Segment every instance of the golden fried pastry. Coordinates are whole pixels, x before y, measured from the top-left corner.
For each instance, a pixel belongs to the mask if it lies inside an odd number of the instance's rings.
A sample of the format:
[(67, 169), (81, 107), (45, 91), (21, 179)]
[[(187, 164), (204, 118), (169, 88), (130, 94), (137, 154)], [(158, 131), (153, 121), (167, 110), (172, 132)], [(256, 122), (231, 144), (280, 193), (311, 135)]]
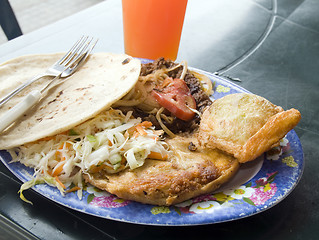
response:
[(128, 169), (116, 174), (109, 174), (101, 172), (84, 176), (86, 181), (101, 189), (105, 190), (122, 198), (155, 205), (172, 205), (203, 194), (211, 192), (220, 187), (220, 185), (228, 181), (237, 171), (239, 167), (238, 161), (231, 156), (217, 149), (200, 149), (200, 148), (189, 150), (190, 143), (194, 146), (198, 146), (196, 139), (178, 136), (167, 141), (172, 151), (171, 155), (167, 161), (153, 160), (147, 160), (143, 166), (132, 171)]
[(300, 120), (301, 116), (298, 110), (292, 109), (285, 111), (280, 107), (273, 104), (264, 98), (253, 94), (241, 93), (228, 95), (215, 101), (203, 114), (201, 121), (198, 135), (199, 141), (203, 146), (210, 148), (217, 148), (231, 154), (242, 163), (253, 160), (264, 152), (269, 150), (277, 143), (292, 129), (297, 125)]

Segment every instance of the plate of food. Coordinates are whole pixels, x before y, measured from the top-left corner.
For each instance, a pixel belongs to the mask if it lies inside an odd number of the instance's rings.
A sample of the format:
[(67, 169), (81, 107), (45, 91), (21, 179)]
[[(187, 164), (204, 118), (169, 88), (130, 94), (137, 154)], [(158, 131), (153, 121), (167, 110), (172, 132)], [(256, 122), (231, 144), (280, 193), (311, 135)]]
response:
[[(83, 67), (65, 81), (51, 89), (41, 101), (0, 135), (0, 157), (4, 165), (23, 182), (19, 193), (22, 200), (31, 203), (22, 193), (31, 188), (43, 196), (71, 209), (103, 218), (125, 222), (150, 225), (168, 225), (175, 226), (209, 224), (235, 220), (253, 215), (270, 208), (288, 196), (301, 178), (304, 164), (301, 144), (293, 129), (300, 121), (300, 112), (295, 109), (285, 110), (223, 78), (201, 70), (188, 67), (186, 62), (176, 63), (162, 58), (155, 61), (133, 58), (124, 54), (96, 53), (91, 55)], [(0, 64), (0, 97), (4, 95), (32, 76), (44, 70), (63, 54), (26, 55)], [(31, 90), (46, 84), (45, 77), (14, 98), (0, 109), (0, 117), (16, 104)]]

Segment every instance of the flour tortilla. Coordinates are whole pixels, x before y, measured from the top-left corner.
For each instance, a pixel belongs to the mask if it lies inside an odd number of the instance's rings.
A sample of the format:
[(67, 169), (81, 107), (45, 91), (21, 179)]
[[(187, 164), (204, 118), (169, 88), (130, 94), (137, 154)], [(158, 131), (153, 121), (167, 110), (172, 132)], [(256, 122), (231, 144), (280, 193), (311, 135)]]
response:
[[(63, 82), (47, 92), (44, 98), (15, 123), (0, 134), (0, 149), (7, 149), (35, 141), (44, 137), (51, 136), (66, 131), (79, 124), (93, 117), (102, 111), (108, 108), (115, 102), (127, 94), (136, 83), (140, 72), (141, 64), (139, 60), (130, 57), (124, 54), (97, 53), (90, 56), (87, 62), (75, 73)], [(22, 56), (8, 61), (0, 65), (0, 99), (22, 83), (36, 75), (43, 72), (56, 61), (63, 56), (62, 52), (57, 54), (35, 55)], [(31, 85), (21, 93), (13, 98), (0, 109), (0, 116), (4, 115), (8, 110), (22, 100), (26, 94), (34, 89), (39, 89), (47, 83), (50, 78), (42, 78), (41, 80)], [(131, 60), (123, 62), (127, 57)]]

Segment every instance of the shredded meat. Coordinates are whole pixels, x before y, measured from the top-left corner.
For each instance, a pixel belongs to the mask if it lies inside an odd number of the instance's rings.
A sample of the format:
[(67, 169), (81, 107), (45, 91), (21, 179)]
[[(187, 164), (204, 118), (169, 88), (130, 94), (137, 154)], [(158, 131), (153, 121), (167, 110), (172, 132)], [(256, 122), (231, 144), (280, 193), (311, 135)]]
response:
[[(184, 80), (190, 90), (190, 91), (196, 102), (197, 110), (202, 113), (207, 106), (211, 105), (212, 102), (209, 97), (201, 88), (199, 80), (194, 76), (191, 72), (187, 71)], [(192, 121), (186, 122), (177, 118), (176, 117), (172, 123), (163, 122), (171, 131), (175, 133), (182, 132), (191, 132), (197, 128), (200, 121), (199, 115), (196, 115)], [(166, 60), (163, 58), (159, 58), (153, 62), (142, 65), (140, 76), (145, 76), (154, 72), (159, 69), (167, 68), (168, 69), (173, 67), (177, 65), (177, 64), (170, 60)], [(136, 110), (134, 113), (135, 117), (141, 117), (145, 120), (152, 122), (154, 126), (160, 128), (160, 127), (154, 115), (150, 114), (146, 114), (141, 111)], [(182, 66), (170, 72), (169, 71), (168, 75), (173, 78), (180, 78), (183, 70)]]
[(142, 64), (141, 69), (140, 75), (143, 76), (149, 75), (150, 74), (154, 72), (159, 69), (168, 68), (170, 68), (177, 64), (173, 63), (175, 62), (168, 60), (167, 62), (164, 58), (160, 58), (156, 60), (155, 61), (150, 63)]

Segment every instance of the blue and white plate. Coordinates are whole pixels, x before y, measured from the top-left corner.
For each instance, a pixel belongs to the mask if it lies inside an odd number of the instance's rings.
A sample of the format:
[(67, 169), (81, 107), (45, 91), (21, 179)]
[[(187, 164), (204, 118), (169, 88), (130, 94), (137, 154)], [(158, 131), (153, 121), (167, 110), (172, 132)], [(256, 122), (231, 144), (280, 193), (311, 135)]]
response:
[[(229, 221), (250, 216), (266, 210), (283, 200), (294, 189), (301, 177), (304, 168), (303, 153), (300, 142), (296, 134), (292, 129), (281, 142), (281, 153), (270, 156), (265, 154), (254, 161), (249, 163), (243, 164), (234, 179), (216, 192), (195, 198), (174, 206), (166, 207), (156, 206), (143, 204), (118, 198), (105, 192), (101, 192), (92, 187), (88, 187), (84, 192), (82, 200), (79, 200), (75, 193), (69, 193), (62, 197), (58, 190), (45, 184), (33, 186), (33, 189), (45, 197), (72, 209), (99, 217), (118, 221), (150, 225), (168, 225), (175, 226), (208, 224)], [(233, 83), (215, 75), (196, 69), (192, 69), (198, 72), (207, 75), (215, 84), (215, 91), (213, 98), (217, 99), (228, 94), (248, 91), (238, 86)], [(12, 173), (24, 182), (30, 180), (33, 173), (33, 170), (18, 163), (9, 163), (11, 158), (9, 154), (5, 151), (0, 151), (0, 159)]]

